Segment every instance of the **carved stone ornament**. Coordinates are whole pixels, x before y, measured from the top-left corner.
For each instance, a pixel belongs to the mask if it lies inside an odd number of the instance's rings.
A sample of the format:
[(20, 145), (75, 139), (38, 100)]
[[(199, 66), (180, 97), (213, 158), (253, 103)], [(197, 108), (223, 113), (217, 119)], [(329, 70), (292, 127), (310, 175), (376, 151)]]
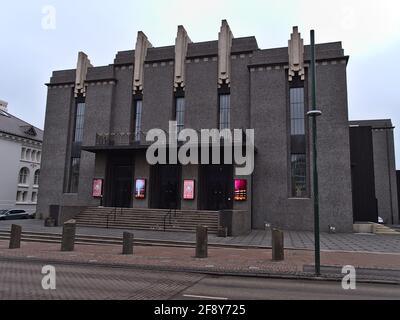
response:
[(289, 41), (288, 50), (289, 48), (289, 71), (288, 73), (289, 77), (289, 81), (292, 81), (294, 76), (296, 76), (296, 74), (301, 77), (301, 81), (305, 79), (304, 58), (304, 42), (301, 35), (298, 31), (298, 27), (293, 27), (293, 32)]
[(186, 31), (183, 26), (178, 26), (178, 30), (175, 47), (175, 62), (174, 85), (174, 90), (180, 87), (180, 88), (184, 89), (185, 85), (185, 69), (187, 53), (189, 43), (192, 43)]
[(144, 74), (143, 70), (148, 48), (152, 48), (152, 44), (151, 44), (146, 36), (143, 32), (139, 31), (138, 33), (135, 51), (134, 74), (133, 92), (138, 93), (143, 91), (143, 84)]
[(231, 61), (231, 56), (232, 42), (234, 37), (228, 24), (226, 20), (223, 19), (221, 29), (219, 34), (218, 49), (218, 85), (220, 86), (224, 84), (230, 85)]
[(92, 66), (88, 57), (85, 53), (79, 51), (78, 58), (76, 72), (75, 88), (74, 93), (75, 91), (75, 97), (76, 97), (81, 94), (81, 95), (85, 96), (86, 94), (86, 90), (85, 83), (87, 75), (88, 68)]

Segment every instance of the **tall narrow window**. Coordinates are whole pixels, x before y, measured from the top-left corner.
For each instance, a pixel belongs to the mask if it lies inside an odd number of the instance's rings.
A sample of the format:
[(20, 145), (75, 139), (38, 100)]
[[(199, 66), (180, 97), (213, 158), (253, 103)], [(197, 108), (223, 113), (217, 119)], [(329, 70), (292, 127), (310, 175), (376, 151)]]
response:
[(304, 154), (292, 154), (291, 157), (292, 182), (292, 196), (297, 197), (304, 197), (306, 194), (306, 155)]
[(81, 102), (77, 104), (76, 113), (75, 132), (74, 141), (78, 143), (83, 141), (84, 120), (85, 110), (85, 103), (83, 102)]
[(307, 166), (306, 147), (305, 124), (305, 106), (304, 87), (297, 87), (295, 88), (290, 88), (290, 121), (291, 125), (290, 130), (290, 145), (291, 155), (290, 159), (291, 163), (291, 193), (292, 197), (297, 197), (299, 198), (307, 196)]
[(34, 185), (39, 185), (39, 182), (40, 170), (36, 170), (34, 174)]
[(230, 103), (230, 94), (220, 94), (219, 97), (219, 129), (221, 130), (226, 129), (230, 129), (231, 124), (230, 117), (230, 110), (231, 112)]
[(21, 169), (19, 173), (19, 184), (26, 184), (28, 183), (28, 179), (29, 173), (30, 173), (28, 168), (25, 167)]
[(304, 98), (304, 88), (290, 88), (290, 102), (291, 124), (291, 136), (305, 136), (305, 121)]
[(185, 117), (185, 98), (183, 97), (180, 97), (176, 98), (176, 106), (175, 110), (176, 114), (177, 130), (178, 135), (185, 127), (184, 121)]
[(80, 164), (80, 158), (72, 158), (71, 161), (70, 177), (70, 181), (69, 192), (72, 193), (77, 193), (78, 191), (79, 182)]
[(136, 142), (140, 142), (141, 141), (142, 131), (142, 120), (143, 104), (142, 100), (135, 100), (135, 140)]
[(68, 193), (78, 193), (78, 188), (80, 168), (81, 148), (83, 140), (84, 134), (84, 129), (85, 111), (86, 107), (85, 102), (83, 98), (78, 98), (77, 100), (75, 112), (74, 131), (73, 144), (72, 142), (71, 155), (70, 168), (68, 184)]

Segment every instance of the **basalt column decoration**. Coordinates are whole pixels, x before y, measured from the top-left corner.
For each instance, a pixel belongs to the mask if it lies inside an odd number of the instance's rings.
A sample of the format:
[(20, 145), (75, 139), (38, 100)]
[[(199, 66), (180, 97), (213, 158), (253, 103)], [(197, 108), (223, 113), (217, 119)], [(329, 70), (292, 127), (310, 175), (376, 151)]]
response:
[(138, 33), (135, 51), (134, 71), (133, 94), (138, 94), (142, 93), (143, 89), (143, 84), (144, 74), (143, 70), (148, 48), (152, 48), (152, 44), (149, 41), (147, 37), (143, 32), (139, 31)]
[(289, 48), (289, 67), (288, 78), (290, 82), (297, 75), (302, 79), (300, 80), (305, 80), (304, 57), (304, 42), (301, 35), (298, 31), (298, 27), (293, 27), (293, 32), (289, 41), (288, 50)]
[(74, 93), (75, 91), (75, 97), (81, 96), (85, 97), (86, 95), (86, 88), (85, 83), (87, 75), (88, 68), (92, 66), (88, 57), (84, 52), (79, 52), (76, 73), (75, 88)]
[(175, 51), (175, 62), (174, 85), (174, 89), (175, 93), (180, 87), (184, 91), (185, 85), (185, 68), (188, 46), (192, 42), (183, 26), (178, 26), (178, 31), (176, 40)]
[(218, 84), (220, 88), (224, 85), (230, 86), (231, 60), (231, 56), (232, 42), (234, 37), (228, 24), (226, 20), (223, 19), (221, 29), (219, 34), (218, 49)]

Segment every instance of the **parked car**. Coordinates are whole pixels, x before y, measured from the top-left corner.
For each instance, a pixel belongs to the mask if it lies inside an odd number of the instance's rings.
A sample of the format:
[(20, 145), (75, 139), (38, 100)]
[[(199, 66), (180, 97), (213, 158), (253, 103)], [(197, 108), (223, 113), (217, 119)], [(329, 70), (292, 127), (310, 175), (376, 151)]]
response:
[(35, 214), (27, 212), (24, 210), (15, 209), (11, 210), (0, 210), (0, 220), (9, 220), (28, 219), (33, 219), (35, 218)]

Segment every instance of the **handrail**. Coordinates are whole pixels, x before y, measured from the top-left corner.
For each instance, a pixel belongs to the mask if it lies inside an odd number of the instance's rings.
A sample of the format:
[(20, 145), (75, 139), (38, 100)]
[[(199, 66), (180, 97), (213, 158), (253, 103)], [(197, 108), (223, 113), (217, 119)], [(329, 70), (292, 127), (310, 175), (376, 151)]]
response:
[(172, 209), (169, 209), (168, 213), (164, 216), (164, 232), (166, 232), (166, 220), (168, 216), (169, 218), (169, 223), (171, 226), (172, 222), (172, 216), (173, 214), (175, 218), (177, 215), (178, 209), (174, 208), (175, 209), (170, 208)]
[[(114, 207), (116, 208), (113, 208), (111, 212), (107, 214), (106, 219), (107, 219), (106, 226), (107, 230), (109, 228), (109, 224), (110, 216), (113, 215), (114, 215), (114, 222), (116, 222), (118, 207)], [(120, 215), (123, 216), (123, 209), (122, 207), (118, 209), (120, 209)]]
[(163, 229), (165, 233), (166, 231), (166, 220), (169, 215), (170, 225), (171, 223), (171, 219), (172, 209), (169, 209), (168, 213), (164, 216), (164, 227)]

